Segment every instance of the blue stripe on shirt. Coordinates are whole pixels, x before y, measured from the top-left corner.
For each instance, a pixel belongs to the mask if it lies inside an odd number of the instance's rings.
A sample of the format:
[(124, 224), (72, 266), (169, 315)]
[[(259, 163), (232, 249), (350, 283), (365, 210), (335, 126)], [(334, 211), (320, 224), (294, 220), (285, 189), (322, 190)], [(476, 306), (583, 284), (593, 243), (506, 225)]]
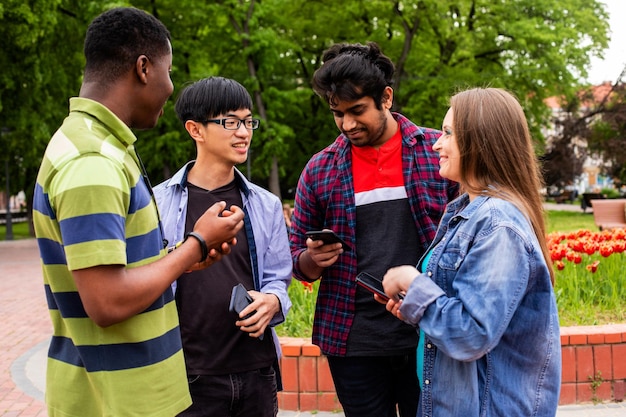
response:
[[(79, 293), (75, 291), (61, 292), (53, 293), (49, 285), (44, 285), (47, 303), (50, 310), (58, 310), (63, 318), (87, 318), (88, 316), (83, 306)], [(168, 287), (165, 292), (150, 305), (144, 312), (147, 312), (159, 309), (170, 302), (173, 301), (174, 297), (172, 289)]]
[(49, 350), (49, 358), (54, 359), (77, 366), (86, 368), (87, 372), (112, 371), (139, 368), (155, 364), (167, 359), (182, 349), (179, 328), (175, 327), (159, 337), (138, 343), (127, 343), (104, 345), (89, 345), (75, 346), (71, 339), (53, 335)]
[(127, 258), (128, 265), (130, 264), (159, 255), (162, 244), (162, 238), (159, 228), (155, 228), (146, 234), (127, 238), (126, 242)]
[(132, 214), (143, 208), (147, 206), (151, 203), (152, 197), (151, 193), (147, 186), (143, 181), (139, 180), (135, 185), (130, 191), (130, 199), (128, 211), (128, 214)]
[(43, 189), (39, 183), (35, 183), (35, 187), (33, 201), (33, 210), (37, 211), (48, 217), (52, 220), (56, 220), (56, 215), (51, 206), (48, 198), (48, 194), (44, 193)]
[(63, 247), (60, 243), (50, 239), (42, 238), (37, 238), (37, 241), (40, 252), (40, 256), (44, 265), (66, 265), (67, 263), (65, 252)]
[(120, 236), (124, 236), (125, 224), (125, 220), (122, 216), (111, 213), (98, 213), (94, 214), (71, 217), (60, 221), (59, 223), (65, 246), (86, 242), (101, 240), (118, 240)]

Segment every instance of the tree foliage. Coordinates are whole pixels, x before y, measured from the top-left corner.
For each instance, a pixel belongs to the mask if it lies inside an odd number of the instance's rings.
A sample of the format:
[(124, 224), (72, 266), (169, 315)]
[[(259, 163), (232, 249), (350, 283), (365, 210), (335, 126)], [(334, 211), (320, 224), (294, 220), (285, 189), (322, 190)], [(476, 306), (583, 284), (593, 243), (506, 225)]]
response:
[(601, 162), (600, 173), (612, 178), (618, 186), (626, 183), (626, 114), (626, 86), (621, 80), (626, 74), (626, 67), (616, 81), (609, 89), (592, 86), (581, 90), (571, 97), (563, 97), (560, 111), (553, 120), (556, 133), (551, 138), (547, 152), (542, 156), (546, 185), (561, 188), (583, 173), (583, 164), (588, 157)]
[(609, 100), (604, 104), (598, 121), (592, 124), (586, 137), (588, 141), (590, 151), (600, 155), (603, 160), (607, 162), (604, 166), (603, 174), (607, 175), (613, 178), (621, 185), (626, 183), (626, 84), (619, 83), (614, 86)]
[(67, 112), (68, 97), (78, 94), (83, 63), (82, 45), (87, 24), (99, 13), (113, 6), (130, 5), (149, 11), (165, 23), (173, 36), (175, 94), (165, 107), (165, 115), (154, 130), (139, 132), (138, 148), (155, 183), (167, 178), (196, 152), (193, 145), (173, 111), (174, 98), (184, 85), (205, 76), (218, 75), (237, 79), (250, 91), (263, 126), (255, 133), (248, 165), (240, 168), (256, 182), (288, 198), (306, 161), (335, 138), (338, 131), (326, 104), (310, 90), (312, 73), (320, 66), (323, 51), (335, 42), (377, 42), (396, 64), (395, 107), (420, 125), (439, 127), (452, 93), (461, 88), (488, 85), (508, 88), (520, 98), (538, 141), (542, 124), (548, 119), (545, 97), (570, 94), (579, 88), (579, 80), (585, 76), (592, 55), (599, 55), (608, 44), (608, 18), (599, 0), (355, 0), (344, 2), (325, 0), (142, 0), (122, 2), (63, 0), (4, 0), (0, 6), (0, 33), (5, 41), (1, 55), (0, 125), (6, 133), (0, 140), (4, 155), (9, 155), (19, 186), (30, 191), (47, 141)]

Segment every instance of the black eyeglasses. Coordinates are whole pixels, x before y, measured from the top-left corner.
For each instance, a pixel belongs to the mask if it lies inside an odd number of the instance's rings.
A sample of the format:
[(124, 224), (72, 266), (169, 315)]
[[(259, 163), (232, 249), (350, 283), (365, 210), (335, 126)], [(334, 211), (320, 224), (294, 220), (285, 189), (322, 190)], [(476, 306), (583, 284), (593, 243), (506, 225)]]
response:
[(255, 130), (259, 128), (260, 124), (260, 120), (251, 118), (245, 119), (240, 119), (233, 117), (227, 117), (229, 118), (215, 119), (208, 119), (199, 122), (202, 123), (212, 123), (221, 124), (225, 130), (238, 130), (243, 122), (245, 128), (249, 130)]

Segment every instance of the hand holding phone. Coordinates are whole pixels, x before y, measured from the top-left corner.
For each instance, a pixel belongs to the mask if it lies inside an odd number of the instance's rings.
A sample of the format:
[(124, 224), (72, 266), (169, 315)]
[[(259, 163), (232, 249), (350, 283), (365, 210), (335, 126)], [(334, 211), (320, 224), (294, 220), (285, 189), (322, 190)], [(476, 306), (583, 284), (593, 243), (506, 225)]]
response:
[[(229, 311), (236, 313), (238, 315), (250, 304), (254, 301), (247, 292), (244, 286), (240, 283), (233, 287), (229, 307)], [(252, 312), (242, 319), (247, 319), (255, 313)]]
[[(385, 292), (381, 280), (377, 278), (366, 272), (362, 272), (357, 275), (356, 280), (357, 284), (374, 294), (375, 294), (387, 301), (389, 300), (389, 296)], [(398, 298), (402, 299), (404, 298), (402, 294), (398, 294)]]
[[(236, 313), (238, 315), (250, 304), (254, 301), (250, 296), (244, 286), (240, 283), (233, 287), (229, 307), (229, 311)], [(241, 320), (244, 320), (250, 317), (256, 313), (256, 310), (243, 317)], [(258, 338), (259, 340), (263, 340), (264, 336), (262, 333)]]
[(351, 247), (332, 230), (320, 230), (316, 231), (310, 231), (306, 232), (306, 236), (314, 241), (321, 240), (326, 244), (341, 243), (344, 251), (350, 251)]

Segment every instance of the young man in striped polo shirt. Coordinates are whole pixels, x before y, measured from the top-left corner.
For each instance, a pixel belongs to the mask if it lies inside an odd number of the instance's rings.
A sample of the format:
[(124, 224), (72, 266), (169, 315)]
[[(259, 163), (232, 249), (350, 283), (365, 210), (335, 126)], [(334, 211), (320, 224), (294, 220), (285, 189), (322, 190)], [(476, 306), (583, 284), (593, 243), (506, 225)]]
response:
[(243, 211), (235, 206), (225, 210), (225, 203), (216, 203), (199, 219), (183, 244), (167, 256), (157, 208), (141, 162), (134, 150), (135, 137), (130, 128), (145, 129), (154, 127), (173, 88), (169, 74), (172, 63), (170, 35), (164, 25), (151, 15), (135, 8), (116, 8), (101, 14), (88, 27), (84, 48), (86, 65), (79, 97), (70, 99), (70, 113), (51, 140), (43, 158), (35, 189), (33, 217), (42, 261), (46, 295), (54, 330), (48, 356), (46, 398), (49, 417), (152, 416), (172, 417), (190, 405), (177, 313), (170, 284), (186, 270), (204, 268), (229, 253), (232, 240), (243, 225)]

